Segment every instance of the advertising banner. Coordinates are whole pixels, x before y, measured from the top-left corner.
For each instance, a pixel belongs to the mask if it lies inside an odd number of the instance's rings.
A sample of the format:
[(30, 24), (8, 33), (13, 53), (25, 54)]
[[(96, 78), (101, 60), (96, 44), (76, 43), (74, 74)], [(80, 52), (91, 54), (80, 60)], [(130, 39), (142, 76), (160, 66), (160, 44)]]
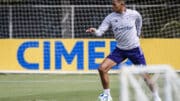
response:
[[(0, 49), (1, 47), (0, 54), (0, 71), (6, 70), (7, 71), (24, 71), (28, 70), (39, 71), (71, 71), (75, 72), (80, 71), (88, 72), (86, 71), (96, 70), (105, 57), (116, 47), (116, 42), (112, 39), (0, 39)], [(147, 64), (168, 64), (173, 66), (176, 70), (180, 70), (180, 40), (176, 39), (142, 39), (141, 42), (142, 49), (144, 52)], [(127, 60), (121, 64), (132, 65), (131, 60)], [(119, 70), (120, 66), (115, 66), (112, 70)]]

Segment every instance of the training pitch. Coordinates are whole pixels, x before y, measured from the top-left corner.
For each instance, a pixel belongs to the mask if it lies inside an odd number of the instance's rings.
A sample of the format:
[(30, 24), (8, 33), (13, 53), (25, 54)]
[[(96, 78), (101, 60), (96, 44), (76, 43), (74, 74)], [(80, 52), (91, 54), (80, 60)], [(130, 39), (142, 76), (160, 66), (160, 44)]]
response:
[[(97, 99), (99, 94), (102, 93), (102, 89), (100, 79), (98, 74), (0, 74), (0, 101), (96, 101)], [(111, 93), (114, 101), (118, 101), (119, 97), (119, 84), (118, 75), (114, 74), (112, 74), (111, 76), (110, 74), (111, 84), (110, 82), (111, 89)]]

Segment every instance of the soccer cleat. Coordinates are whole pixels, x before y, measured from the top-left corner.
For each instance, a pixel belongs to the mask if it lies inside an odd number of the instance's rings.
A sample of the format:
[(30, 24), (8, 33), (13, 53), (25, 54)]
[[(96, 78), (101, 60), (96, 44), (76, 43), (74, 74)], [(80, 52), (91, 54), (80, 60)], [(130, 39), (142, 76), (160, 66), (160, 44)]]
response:
[(99, 95), (98, 100), (99, 101), (112, 101), (112, 97), (110, 95), (102, 93), (102, 94)]
[(159, 96), (155, 96), (154, 99), (154, 101), (162, 101), (160, 97)]

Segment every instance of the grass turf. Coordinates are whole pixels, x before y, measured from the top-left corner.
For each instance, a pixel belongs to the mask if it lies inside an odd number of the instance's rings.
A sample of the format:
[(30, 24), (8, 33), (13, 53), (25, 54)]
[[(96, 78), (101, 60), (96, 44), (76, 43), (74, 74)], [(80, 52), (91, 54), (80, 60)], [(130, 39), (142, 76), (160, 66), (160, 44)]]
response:
[[(0, 101), (96, 101), (98, 96), (102, 91), (101, 83), (98, 74), (93, 74), (89, 75), (85, 74), (70, 75), (70, 74), (65, 75), (55, 74), (5, 74), (1, 74), (0, 77)], [(119, 95), (119, 90), (118, 75), (110, 75), (111, 84), (110, 82), (111, 89), (111, 93), (114, 101), (118, 101)]]

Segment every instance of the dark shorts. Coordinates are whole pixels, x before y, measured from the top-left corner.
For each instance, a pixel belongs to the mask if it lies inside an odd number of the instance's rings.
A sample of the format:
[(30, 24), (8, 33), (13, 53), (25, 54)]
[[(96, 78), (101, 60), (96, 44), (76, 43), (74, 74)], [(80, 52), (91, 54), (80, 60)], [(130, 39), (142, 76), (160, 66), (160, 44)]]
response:
[(138, 65), (146, 65), (146, 61), (144, 57), (144, 55), (140, 47), (135, 48), (130, 50), (122, 50), (116, 47), (114, 51), (106, 57), (112, 60), (118, 64), (122, 62), (124, 60), (128, 58), (133, 64)]

